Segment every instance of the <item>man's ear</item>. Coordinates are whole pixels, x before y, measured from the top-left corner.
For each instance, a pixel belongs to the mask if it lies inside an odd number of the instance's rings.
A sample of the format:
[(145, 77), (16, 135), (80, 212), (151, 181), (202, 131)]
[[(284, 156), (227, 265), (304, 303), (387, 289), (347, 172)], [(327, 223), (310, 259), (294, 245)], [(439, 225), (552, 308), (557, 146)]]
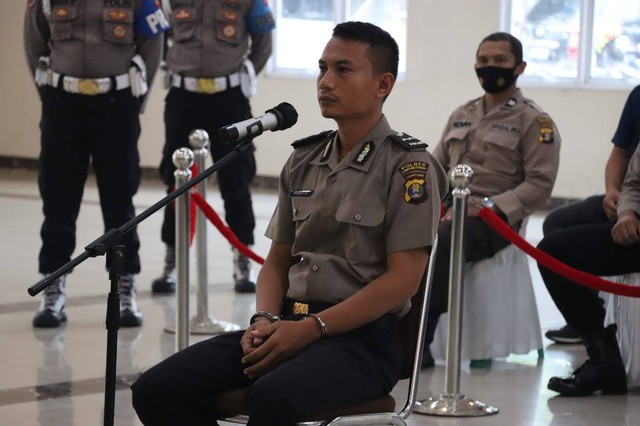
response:
[(514, 71), (515, 75), (518, 76), (522, 75), (527, 65), (528, 64), (524, 61), (521, 62), (521, 63), (517, 65)]
[(392, 73), (384, 73), (379, 76), (378, 81), (378, 86), (377, 95), (383, 98), (389, 95), (393, 88), (395, 83), (395, 79)]

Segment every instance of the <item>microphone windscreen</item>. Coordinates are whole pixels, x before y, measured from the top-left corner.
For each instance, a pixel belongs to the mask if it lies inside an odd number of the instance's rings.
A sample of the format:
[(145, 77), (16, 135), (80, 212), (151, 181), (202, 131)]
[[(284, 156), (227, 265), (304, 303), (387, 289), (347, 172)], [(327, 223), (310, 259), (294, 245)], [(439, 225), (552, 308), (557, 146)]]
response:
[(295, 108), (290, 104), (286, 102), (282, 102), (277, 106), (273, 108), (273, 111), (278, 117), (279, 124), (277, 130), (282, 130), (287, 129), (291, 127), (297, 123), (298, 114)]

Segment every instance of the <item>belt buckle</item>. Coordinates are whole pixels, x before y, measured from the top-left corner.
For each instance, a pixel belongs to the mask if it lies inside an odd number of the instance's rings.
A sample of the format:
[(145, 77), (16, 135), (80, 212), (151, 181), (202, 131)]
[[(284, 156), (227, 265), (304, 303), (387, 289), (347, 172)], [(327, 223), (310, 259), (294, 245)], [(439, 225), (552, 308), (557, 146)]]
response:
[(85, 95), (95, 95), (99, 94), (100, 90), (99, 84), (96, 80), (92, 79), (80, 79), (77, 84), (78, 90), (79, 93)]
[(198, 92), (208, 94), (214, 94), (219, 91), (216, 82), (215, 78), (197, 78), (197, 84)]
[(293, 314), (297, 315), (298, 314), (305, 314), (305, 315), (309, 313), (309, 305), (305, 303), (298, 302), (294, 302), (293, 309)]

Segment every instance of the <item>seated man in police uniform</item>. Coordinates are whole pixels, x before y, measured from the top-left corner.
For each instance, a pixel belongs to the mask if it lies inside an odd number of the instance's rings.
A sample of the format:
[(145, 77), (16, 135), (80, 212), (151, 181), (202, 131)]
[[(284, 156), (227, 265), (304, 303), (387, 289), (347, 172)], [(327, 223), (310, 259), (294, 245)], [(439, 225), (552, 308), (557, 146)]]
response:
[(273, 242), (258, 278), (256, 309), (247, 330), (219, 336), (186, 348), (147, 371), (132, 385), (134, 407), (144, 425), (215, 425), (217, 415), (211, 403), (216, 394), (232, 389), (246, 388), (250, 425), (294, 425), (316, 413), (388, 394), (399, 379), (402, 356), (398, 332), (398, 320), (410, 310), (410, 298), (418, 289), (427, 264), (439, 217), (441, 195), (449, 189), (442, 169), (426, 150), (426, 144), (392, 129), (381, 109), (395, 84), (398, 65), (398, 47), (391, 35), (370, 23), (348, 22), (337, 25), (320, 58), (316, 92), (322, 116), (335, 120), (338, 128), (298, 141), (281, 174), (278, 203), (266, 234)]
[[(550, 196), (556, 178), (559, 162), (560, 136), (551, 118), (536, 104), (523, 96), (516, 84), (517, 78), (525, 71), (522, 43), (509, 33), (495, 33), (483, 38), (476, 51), (475, 72), (485, 94), (466, 103), (452, 113), (444, 130), (442, 138), (434, 151), (435, 158), (448, 170), (463, 163), (471, 167), (474, 173), (469, 188), (471, 192), (465, 225), (464, 257), (467, 262), (475, 262), (491, 257), (510, 244), (476, 215), (483, 202), (515, 229), (519, 229), (522, 219), (541, 208)], [(448, 297), (452, 207), (449, 203), (438, 230), (440, 246), (436, 256), (433, 285), (426, 332), (424, 368), (434, 365), (429, 349), (439, 318), (448, 308)]]

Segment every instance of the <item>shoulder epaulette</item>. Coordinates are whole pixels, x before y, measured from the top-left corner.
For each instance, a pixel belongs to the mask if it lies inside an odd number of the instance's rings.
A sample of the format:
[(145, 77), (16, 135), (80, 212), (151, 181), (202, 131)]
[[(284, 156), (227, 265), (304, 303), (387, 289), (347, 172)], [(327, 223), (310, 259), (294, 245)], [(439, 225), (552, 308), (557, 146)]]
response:
[(528, 105), (530, 106), (538, 112), (546, 114), (544, 110), (532, 100), (527, 98), (524, 98), (524, 102)]
[(406, 150), (411, 151), (426, 149), (428, 146), (428, 144), (417, 139), (405, 133), (401, 132), (396, 132), (389, 136), (390, 139), (402, 145)]
[(291, 144), (295, 149), (311, 144), (320, 142), (325, 141), (331, 137), (336, 130), (328, 130), (318, 134), (310, 136), (295, 141)]

